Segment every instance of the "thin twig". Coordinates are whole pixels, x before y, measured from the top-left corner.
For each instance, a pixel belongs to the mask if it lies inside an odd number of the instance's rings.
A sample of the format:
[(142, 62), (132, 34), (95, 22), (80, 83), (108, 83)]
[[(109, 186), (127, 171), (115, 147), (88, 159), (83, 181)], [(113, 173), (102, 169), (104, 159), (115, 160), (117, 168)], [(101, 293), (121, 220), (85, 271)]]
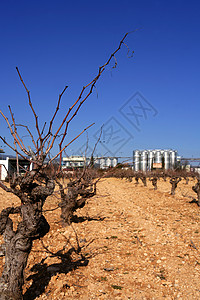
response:
[[(63, 142), (67, 133), (67, 131), (68, 125), (75, 116), (79, 110), (82, 105), (92, 93), (96, 83), (104, 71), (106, 66), (109, 65), (110, 62), (115, 55), (121, 48), (122, 44), (123, 46), (124, 41), (129, 33), (130, 32), (126, 33), (120, 42), (118, 48), (112, 53), (107, 61), (104, 65), (100, 66), (97, 74), (95, 78), (86, 85), (84, 86), (83, 87), (77, 99), (69, 109), (63, 120), (55, 134), (53, 139), (47, 151), (48, 152), (52, 149), (54, 142), (61, 129), (65, 123), (70, 113), (75, 106), (79, 103), (78, 107), (77, 108), (70, 119), (67, 121), (63, 137), (59, 146), (60, 146), (60, 150), (61, 152), (62, 144)], [(80, 101), (82, 97), (84, 92), (89, 86), (90, 88), (90, 89), (88, 93), (86, 95), (80, 103)]]
[[(72, 143), (81, 135), (88, 129), (96, 123), (94, 123), (90, 125), (83, 130), (82, 131), (81, 133), (80, 133), (73, 139), (62, 149), (49, 161), (49, 164), (63, 152), (68, 146)], [(61, 166), (61, 163), (60, 164)]]
[(27, 93), (29, 102), (29, 106), (30, 106), (35, 118), (35, 124), (38, 134), (40, 140), (42, 140), (41, 134), (39, 129), (38, 120), (38, 116), (37, 116), (32, 104), (30, 95), (30, 91), (27, 88), (25, 84), (19, 71), (18, 67), (16, 67), (17, 72), (22, 83)]

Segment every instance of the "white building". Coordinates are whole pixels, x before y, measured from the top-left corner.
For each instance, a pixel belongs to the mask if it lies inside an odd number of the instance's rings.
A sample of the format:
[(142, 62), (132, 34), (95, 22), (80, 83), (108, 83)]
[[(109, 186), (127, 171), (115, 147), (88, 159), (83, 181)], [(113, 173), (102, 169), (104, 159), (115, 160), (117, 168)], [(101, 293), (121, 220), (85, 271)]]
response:
[(74, 155), (67, 157), (63, 157), (62, 166), (64, 168), (80, 168), (84, 167), (84, 166), (89, 164), (89, 162), (88, 158), (81, 156), (72, 156)]
[(9, 157), (8, 157), (5, 159), (0, 160), (0, 180), (5, 180), (6, 177), (8, 173), (7, 170), (8, 172), (8, 167)]
[[(91, 159), (90, 157), (78, 156), (70, 156), (68, 157), (63, 157), (62, 166), (64, 168), (82, 168), (86, 165), (87, 167), (90, 163)], [(116, 166), (118, 162), (118, 158), (114, 157), (94, 157), (93, 160), (93, 164), (95, 168), (106, 169), (110, 167), (114, 167)]]
[[(7, 157), (3, 159), (0, 159), (0, 180), (5, 180), (5, 179), (8, 175), (11, 176), (15, 173), (17, 172), (17, 161), (15, 157)], [(21, 174), (25, 173), (28, 168), (30, 167), (31, 170), (32, 166), (29, 161), (22, 158), (19, 158), (19, 173)]]

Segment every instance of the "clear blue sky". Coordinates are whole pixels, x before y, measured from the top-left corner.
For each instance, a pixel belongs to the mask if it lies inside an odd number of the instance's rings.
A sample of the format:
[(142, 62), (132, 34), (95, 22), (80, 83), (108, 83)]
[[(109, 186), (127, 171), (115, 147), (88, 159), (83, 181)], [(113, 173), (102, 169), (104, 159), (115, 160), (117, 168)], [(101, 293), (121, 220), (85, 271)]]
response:
[[(31, 128), (34, 123), (28, 104), (26, 93), (19, 80), (15, 67), (18, 66), (31, 93), (32, 100), (42, 126), (43, 122), (50, 119), (54, 111), (59, 94), (66, 85), (70, 86), (62, 100), (61, 110), (55, 125), (59, 123), (64, 113), (80, 93), (81, 88), (91, 80), (97, 72), (99, 66), (104, 64), (110, 53), (114, 51), (125, 32), (141, 28), (127, 38), (126, 42), (134, 54), (132, 59), (127, 58), (125, 46), (117, 56), (118, 65), (116, 69), (109, 67), (97, 84), (97, 89), (84, 106), (71, 125), (66, 143), (88, 125), (95, 121), (95, 126), (88, 131), (89, 141), (89, 146), (93, 147), (99, 129), (104, 123), (108, 130), (112, 129), (117, 132), (118, 142), (114, 143), (104, 132), (98, 150), (100, 154), (131, 156), (134, 149), (170, 148), (177, 149), (180, 155), (200, 157), (200, 141), (199, 137), (200, 117), (200, 1), (146, 1), (65, 1), (61, 0), (53, 1), (39, 0), (0, 1), (0, 35), (1, 39), (0, 54), (1, 59), (0, 106), (5, 114), (9, 115), (7, 106), (10, 104), (15, 114), (16, 122), (26, 124)], [(69, 154), (76, 153), (86, 141), (86, 134), (67, 149)], [(10, 141), (4, 120), (0, 117), (0, 134)], [(137, 105), (146, 103), (146, 110), (142, 111)], [(130, 112), (131, 107), (137, 115), (136, 119)], [(11, 153), (9, 149), (5, 146), (6, 153)], [(4, 145), (0, 141), (0, 147)]]

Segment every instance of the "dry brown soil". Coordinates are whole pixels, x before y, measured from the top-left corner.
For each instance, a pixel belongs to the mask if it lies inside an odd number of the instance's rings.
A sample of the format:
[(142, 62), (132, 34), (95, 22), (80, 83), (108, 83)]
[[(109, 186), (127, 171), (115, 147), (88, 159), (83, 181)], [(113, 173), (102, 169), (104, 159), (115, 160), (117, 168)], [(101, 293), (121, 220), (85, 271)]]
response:
[[(195, 203), (188, 203), (196, 196), (191, 187), (195, 184), (191, 179), (187, 186), (183, 179), (179, 184), (175, 196), (170, 195), (171, 184), (162, 180), (158, 181), (158, 190), (154, 191), (150, 182), (146, 188), (140, 183), (137, 187), (133, 182), (112, 178), (102, 180), (98, 185), (97, 195), (88, 201), (87, 205), (77, 212), (77, 217), (72, 226), (63, 228), (59, 220), (60, 210), (46, 211), (45, 215), (51, 226), (50, 232), (40, 241), (35, 241), (26, 270), (24, 290), (25, 300), (40, 299), (156, 299), (200, 299), (200, 210)], [(0, 190), (0, 208), (6, 207), (18, 202), (17, 198)], [(59, 200), (56, 196), (49, 198), (45, 205), (45, 210), (56, 207)], [(76, 254), (73, 250), (77, 248), (77, 239), (82, 251)], [(0, 265), (2, 269), (4, 258), (0, 257)]]

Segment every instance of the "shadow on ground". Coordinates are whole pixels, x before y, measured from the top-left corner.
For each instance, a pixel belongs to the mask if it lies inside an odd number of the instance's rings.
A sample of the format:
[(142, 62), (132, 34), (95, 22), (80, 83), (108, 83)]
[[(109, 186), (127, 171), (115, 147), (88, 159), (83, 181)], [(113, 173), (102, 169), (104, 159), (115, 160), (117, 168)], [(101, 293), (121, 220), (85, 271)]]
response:
[(196, 206), (200, 206), (198, 200), (194, 199), (188, 202), (191, 204), (194, 203), (198, 205)]
[(72, 223), (81, 223), (87, 221), (102, 221), (106, 218), (104, 217), (84, 217), (86, 216), (82, 217), (78, 217), (77, 215), (73, 215), (71, 219)]
[[(26, 280), (27, 281), (33, 280), (32, 284), (26, 291), (23, 298), (25, 300), (33, 300), (37, 297), (44, 293), (46, 288), (48, 285), (51, 279), (51, 277), (62, 273), (67, 274), (67, 273), (80, 267), (87, 266), (89, 262), (89, 260), (83, 256), (80, 252), (81, 249), (79, 249), (79, 253), (80, 259), (79, 257), (76, 261), (72, 261), (71, 254), (75, 251), (77, 254), (77, 250), (73, 247), (70, 249), (64, 254), (61, 253), (62, 250), (57, 252), (54, 254), (52, 254), (52, 257), (57, 257), (62, 260), (61, 261), (60, 263), (56, 263), (54, 264), (48, 265), (45, 263), (45, 259), (42, 259), (40, 263), (34, 265), (31, 270), (31, 271), (36, 273), (34, 274), (29, 276)], [(64, 288), (69, 288), (69, 286), (65, 284)]]

